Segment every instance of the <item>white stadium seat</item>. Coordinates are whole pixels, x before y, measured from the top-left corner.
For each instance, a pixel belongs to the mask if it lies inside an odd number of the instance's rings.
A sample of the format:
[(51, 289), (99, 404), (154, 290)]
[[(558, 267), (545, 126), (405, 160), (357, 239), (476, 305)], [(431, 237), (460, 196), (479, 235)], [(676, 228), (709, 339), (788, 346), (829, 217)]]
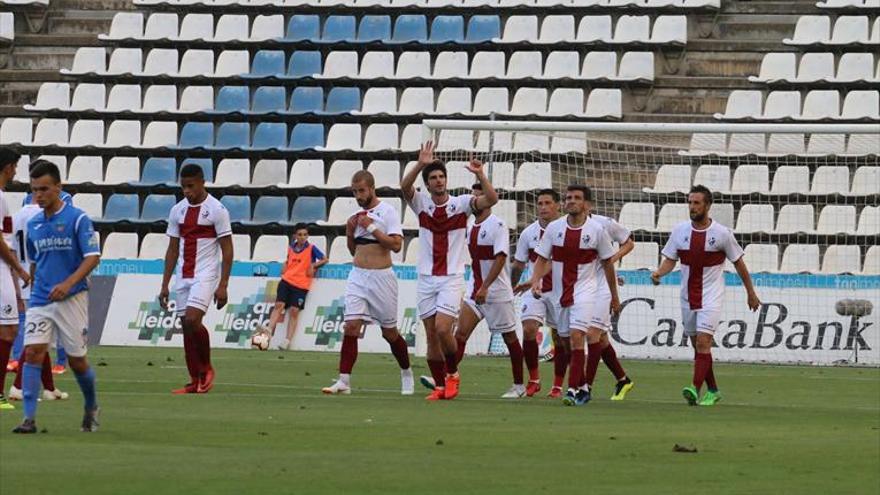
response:
[(607, 118), (618, 119), (622, 118), (622, 91), (619, 89), (612, 89), (601, 88), (592, 90), (587, 98), (586, 107), (583, 115), (588, 118)]
[(267, 187), (274, 186), (287, 181), (287, 163), (285, 160), (269, 159), (263, 159), (258, 161), (254, 167), (253, 174), (250, 184), (251, 187)]
[(830, 81), (838, 83), (843, 83), (861, 81), (870, 81), (873, 79), (874, 55), (870, 53), (843, 53), (839, 58), (836, 76)]
[(730, 189), (730, 168), (726, 165), (702, 165), (696, 169), (693, 180), (693, 185), (702, 185), (714, 192), (728, 192)]
[(744, 260), (751, 273), (770, 272), (776, 272), (778, 268), (779, 254), (779, 248), (777, 245), (757, 244), (749, 244), (744, 249)]
[(249, 234), (233, 234), (232, 239), (233, 245), (233, 249), (235, 260), (244, 261), (251, 261), (251, 239)]
[(844, 101), (842, 110), (839, 118), (844, 120), (855, 119), (863, 119), (880, 120), (880, 91), (872, 90), (855, 90), (847, 93)]
[(139, 259), (164, 259), (169, 240), (168, 236), (163, 233), (147, 233), (141, 243), (140, 250), (138, 256)]
[(837, 233), (852, 234), (856, 232), (856, 211), (854, 206), (850, 205), (831, 205), (823, 207), (819, 216), (816, 231), (819, 234), (839, 234)]
[(810, 188), (809, 175), (809, 168), (806, 166), (782, 166), (777, 169), (775, 173), (771, 190), (771, 194), (788, 194), (799, 193), (804, 194), (808, 193)]
[(758, 120), (768, 120), (773, 121), (781, 119), (790, 118), (800, 115), (801, 111), (801, 94), (797, 91), (772, 91), (767, 96), (764, 106), (764, 111)]
[(869, 24), (867, 16), (839, 16), (835, 23), (831, 38), (827, 43), (830, 45), (844, 46), (856, 43), (868, 44), (870, 38), (869, 31)]
[(830, 40), (831, 30), (831, 24), (829, 16), (819, 15), (805, 15), (798, 18), (792, 38), (787, 38), (783, 39), (783, 43), (789, 45), (808, 45), (818, 43), (826, 43)]
[(250, 161), (247, 159), (223, 159), (218, 163), (212, 186), (218, 187), (241, 186), (247, 186), (250, 182)]
[(214, 36), (214, 17), (210, 14), (203, 14), (191, 13), (186, 15), (181, 22), (179, 32), (175, 40), (180, 41), (211, 40)]
[(835, 58), (833, 53), (807, 53), (802, 55), (800, 61), (796, 78), (794, 78), (794, 82), (802, 83), (806, 83), (829, 80), (834, 77), (834, 72)]
[(103, 196), (99, 193), (78, 193), (73, 195), (73, 205), (82, 210), (93, 220), (97, 220), (103, 218)]
[(345, 225), (349, 217), (357, 211), (358, 211), (359, 207), (353, 197), (338, 197), (332, 202), (327, 221), (318, 222), (319, 225), (338, 226)]
[(658, 169), (653, 189), (645, 188), (645, 192), (657, 193), (688, 192), (691, 185), (691, 168), (687, 165), (663, 165)]
[(494, 41), (505, 43), (534, 42), (538, 40), (538, 20), (537, 16), (511, 16), (506, 21), (501, 39)]
[(103, 183), (103, 163), (101, 157), (89, 156), (77, 156), (71, 161), (70, 168), (68, 173), (67, 182), (72, 184), (91, 183), (98, 184)]
[(765, 204), (747, 204), (740, 208), (735, 230), (738, 233), (766, 232), (767, 233), (773, 232), (774, 228), (774, 209), (773, 205)]
[(39, 88), (35, 104), (25, 104), (23, 109), (28, 110), (68, 109), (70, 106), (70, 87), (69, 83), (42, 83)]
[(137, 233), (127, 233), (111, 232), (104, 242), (101, 256), (105, 259), (138, 259), (138, 237)]
[(463, 78), (467, 77), (468, 71), (468, 54), (465, 52), (448, 52), (444, 51), (439, 53), (435, 59), (434, 67), (432, 77), (436, 79), (459, 78)]
[(849, 168), (845, 166), (819, 166), (814, 174), (810, 194), (846, 194), (850, 191), (849, 184)]
[(784, 204), (779, 211), (775, 232), (779, 234), (788, 234), (802, 232), (810, 233), (814, 231), (814, 207), (811, 205), (804, 205)]
[(615, 43), (650, 42), (650, 17), (639, 15), (624, 15), (619, 17), (615, 26), (613, 41)]
[(620, 269), (625, 270), (654, 269), (658, 266), (658, 261), (659, 245), (655, 242), (635, 242), (633, 250), (621, 260)]
[(719, 119), (747, 119), (760, 117), (762, 110), (763, 94), (761, 91), (749, 90), (733, 90), (729, 96), (726, 103), (726, 108), (723, 114), (718, 113), (714, 114), (714, 118)]
[[(74, 101), (71, 108), (75, 110), (81, 105), (87, 108), (94, 107), (99, 111), (103, 110), (109, 113), (131, 111), (137, 108), (141, 108), (142, 102), (142, 97), (141, 88), (139, 85), (119, 84), (113, 86), (110, 90), (105, 107), (103, 104), (103, 87), (99, 96), (85, 97), (80, 101), (77, 97), (79, 92), (74, 92)], [(96, 105), (103, 105), (97, 108)]]
[(576, 41), (581, 43), (600, 42), (612, 42), (612, 19), (610, 15), (592, 16), (587, 15), (581, 18), (578, 29)]
[[(458, 114), (456, 113), (468, 114), (472, 113), (472, 90), (469, 88), (442, 88), (437, 99), (436, 110), (437, 114), (445, 115)], [(484, 88), (479, 91), (484, 92), (484, 97), (490, 98), (494, 95), (498, 95), (498, 99), (504, 99), (504, 110), (507, 110), (506, 100), (507, 88)]]
[(578, 53), (573, 51), (553, 51), (548, 54), (546, 59), (543, 73), (539, 78), (544, 79), (578, 78), (580, 63), (580, 58)]
[(740, 165), (734, 171), (730, 193), (750, 193), (754, 192), (769, 193), (769, 169), (767, 165)]
[(515, 190), (520, 191), (524, 191), (540, 189), (552, 187), (552, 169), (550, 163), (542, 162), (524, 162), (519, 167), (516, 174)]
[(285, 262), (287, 250), (289, 243), (288, 237), (283, 235), (261, 235), (257, 240), (254, 246), (253, 254), (251, 260), (257, 262)]
[(620, 223), (627, 226), (631, 230), (642, 230), (651, 231), (655, 230), (655, 223), (656, 207), (654, 203), (625, 203), (622, 207), (620, 212), (619, 219)]
[(674, 226), (681, 222), (689, 219), (688, 206), (687, 204), (672, 203), (666, 203), (661, 208), (658, 216), (656, 228), (655, 230), (661, 232), (670, 232)]
[(535, 51), (518, 51), (513, 53), (509, 59), (506, 73), (504, 79), (510, 79), (539, 78), (543, 75), (543, 70), (542, 53)]
[(819, 246), (815, 244), (789, 244), (784, 251), (780, 267), (780, 271), (784, 273), (819, 272)]
[(347, 245), (347, 239), (343, 236), (336, 236), (334, 239), (327, 255), (329, 260), (333, 263), (340, 264), (352, 263), (352, 256)]
[(834, 274), (842, 273), (857, 274), (861, 271), (861, 251), (859, 246), (855, 245), (832, 245), (827, 247), (823, 259), (821, 273)]
[(796, 65), (797, 61), (795, 53), (769, 53), (763, 56), (758, 76), (748, 76), (750, 82), (772, 82), (777, 81), (794, 80), (796, 76)]
[(880, 275), (880, 246), (869, 246), (866, 253), (862, 273), (866, 275)]
[(320, 187), (332, 189), (339, 189), (351, 186), (351, 179), (355, 172), (363, 170), (363, 162), (359, 160), (336, 160), (331, 165), (329, 170), (326, 184)]
[(296, 161), (292, 164), (289, 177), (289, 181), (285, 184), (279, 184), (280, 187), (291, 188), (323, 187), (325, 183), (324, 166), (324, 162), (319, 159), (301, 159)]
[(111, 157), (108, 162), (104, 180), (104, 184), (119, 184), (137, 182), (140, 178), (140, 163), (137, 157)]
[(865, 195), (880, 194), (880, 167), (874, 166), (862, 166), (857, 168), (853, 177), (852, 186), (850, 193), (852, 195)]

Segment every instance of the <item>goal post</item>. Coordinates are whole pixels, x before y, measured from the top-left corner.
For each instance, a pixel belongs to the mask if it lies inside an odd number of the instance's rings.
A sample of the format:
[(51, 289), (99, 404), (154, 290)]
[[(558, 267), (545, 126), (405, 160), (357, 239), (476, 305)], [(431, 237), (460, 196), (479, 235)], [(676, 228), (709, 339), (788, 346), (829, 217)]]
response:
[[(725, 262), (725, 300), (714, 353), (719, 360), (752, 362), (880, 365), (880, 138), (878, 126), (869, 124), (569, 122), (474, 120), (424, 120), (422, 141), (434, 141), (437, 156), (447, 163), (449, 188), (458, 193), (468, 190), (474, 178), (464, 168), (471, 155), (483, 161), (501, 199), (494, 212), (508, 221), (514, 246), (520, 231), (535, 220), (537, 191), (549, 187), (563, 194), (568, 184), (586, 184), (594, 191), (593, 211), (613, 217), (634, 233), (635, 249), (618, 266), (624, 308), (611, 334), (619, 353), (627, 358), (689, 359), (693, 356), (682, 330), (678, 271), (670, 274), (658, 288), (651, 284), (649, 274), (660, 262), (660, 252), (674, 224), (688, 219), (687, 190), (699, 183), (713, 191), (712, 219), (734, 230), (763, 304), (757, 313), (748, 311), (745, 294), (731, 263)], [(490, 350), (488, 336), (471, 345)]]

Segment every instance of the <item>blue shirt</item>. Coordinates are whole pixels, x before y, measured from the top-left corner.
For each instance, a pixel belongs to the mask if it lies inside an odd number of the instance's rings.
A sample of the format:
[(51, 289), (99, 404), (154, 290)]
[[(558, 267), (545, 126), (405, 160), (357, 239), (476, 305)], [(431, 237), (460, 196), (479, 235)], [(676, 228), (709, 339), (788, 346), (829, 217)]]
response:
[[(65, 280), (78, 269), (85, 257), (91, 255), (100, 255), (99, 244), (91, 221), (85, 212), (75, 207), (64, 204), (61, 209), (48, 219), (44, 213), (37, 214), (27, 224), (27, 249), (29, 257), (35, 264), (35, 275), (31, 293), (30, 306), (35, 307), (44, 306), (53, 302), (49, 300), (49, 294), (54, 287)], [(84, 279), (71, 288), (69, 297), (88, 289), (88, 281)]]
[[(73, 206), (72, 195), (62, 190), (59, 196), (62, 201), (67, 205)], [(22, 203), (22, 206), (27, 205), (32, 203), (32, 193), (29, 192), (25, 197)]]

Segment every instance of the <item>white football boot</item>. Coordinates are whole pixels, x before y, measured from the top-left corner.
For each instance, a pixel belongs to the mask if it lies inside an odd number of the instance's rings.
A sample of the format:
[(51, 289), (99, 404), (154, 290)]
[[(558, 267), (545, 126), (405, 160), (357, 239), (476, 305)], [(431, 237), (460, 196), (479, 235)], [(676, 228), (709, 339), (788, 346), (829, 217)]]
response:
[(506, 399), (518, 399), (524, 397), (526, 394), (526, 390), (524, 384), (514, 384), (508, 391), (501, 396), (501, 398)]
[(414, 378), (413, 373), (411, 368), (405, 370), (401, 370), (401, 395), (413, 395), (414, 391)]

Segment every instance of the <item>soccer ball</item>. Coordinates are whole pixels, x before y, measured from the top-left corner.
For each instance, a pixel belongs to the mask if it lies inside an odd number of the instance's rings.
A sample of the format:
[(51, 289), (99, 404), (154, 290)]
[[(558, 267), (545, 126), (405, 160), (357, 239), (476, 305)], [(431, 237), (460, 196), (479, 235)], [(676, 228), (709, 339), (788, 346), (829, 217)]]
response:
[(270, 343), (271, 337), (263, 332), (258, 332), (254, 333), (251, 339), (251, 348), (254, 349), (264, 351), (268, 350)]

